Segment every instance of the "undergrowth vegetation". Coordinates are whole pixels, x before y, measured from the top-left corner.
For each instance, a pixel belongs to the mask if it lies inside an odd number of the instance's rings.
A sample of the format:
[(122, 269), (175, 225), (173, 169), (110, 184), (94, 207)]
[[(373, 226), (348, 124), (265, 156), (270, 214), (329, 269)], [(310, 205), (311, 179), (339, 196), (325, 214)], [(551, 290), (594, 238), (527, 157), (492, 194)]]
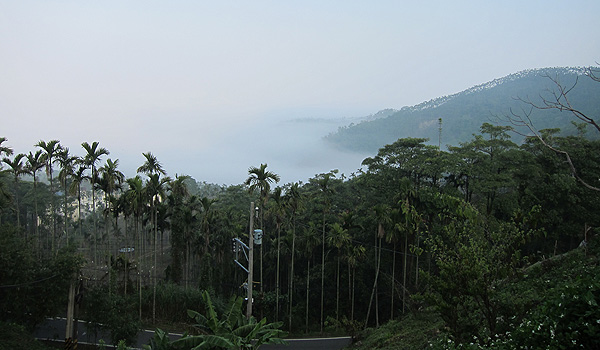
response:
[[(484, 326), (470, 328), (470, 335), (464, 340), (457, 340), (446, 326), (435, 310), (423, 311), (386, 324), (378, 329), (368, 329), (360, 334), (352, 349), (525, 349), (600, 349), (600, 308), (598, 304), (600, 297), (600, 263), (598, 256), (600, 243), (596, 239), (588, 246), (546, 259), (518, 271), (514, 278), (496, 282), (497, 296), (512, 311), (510, 317), (502, 317), (497, 320), (499, 328), (495, 335), (486, 334)], [(468, 315), (472, 318), (478, 315)]]

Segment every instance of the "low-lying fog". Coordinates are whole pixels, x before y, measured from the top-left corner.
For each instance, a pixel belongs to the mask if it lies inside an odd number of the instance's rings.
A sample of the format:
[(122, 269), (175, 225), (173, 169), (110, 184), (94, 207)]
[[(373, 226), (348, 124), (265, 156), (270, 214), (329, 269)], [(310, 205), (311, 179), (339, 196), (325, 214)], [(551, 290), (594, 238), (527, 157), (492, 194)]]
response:
[(248, 176), (248, 168), (266, 163), (268, 170), (281, 176), (280, 184), (301, 181), (305, 182), (317, 174), (336, 169), (347, 176), (359, 169), (363, 159), (370, 155), (348, 152), (336, 149), (323, 140), (324, 136), (337, 130), (339, 126), (349, 124), (349, 120), (335, 119), (293, 119), (279, 120), (272, 118), (258, 122), (247, 122), (224, 132), (208, 145), (195, 149), (182, 150), (181, 154), (164, 155), (165, 165), (180, 168), (170, 170), (191, 176), (198, 181), (229, 185), (242, 183)]

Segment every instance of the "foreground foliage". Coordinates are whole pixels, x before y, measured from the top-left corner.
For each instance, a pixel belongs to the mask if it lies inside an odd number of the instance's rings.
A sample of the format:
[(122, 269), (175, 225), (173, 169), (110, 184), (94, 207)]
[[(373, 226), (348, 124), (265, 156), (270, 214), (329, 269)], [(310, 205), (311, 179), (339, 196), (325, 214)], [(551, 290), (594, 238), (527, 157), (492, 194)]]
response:
[[(353, 349), (495, 349), (503, 350), (514, 349), (598, 349), (600, 342), (600, 264), (598, 242), (594, 242), (586, 249), (580, 248), (565, 254), (547, 259), (523, 269), (514, 277), (496, 284), (495, 301), (508, 307), (512, 314), (498, 317), (498, 332), (492, 335), (486, 331), (487, 325), (471, 323), (470, 330), (464, 329), (458, 338), (440, 317), (438, 312), (420, 312), (397, 321), (393, 321), (378, 329), (370, 329), (360, 334), (358, 340)], [(485, 317), (481, 311), (477, 311), (476, 302), (473, 302), (471, 312), (467, 317), (476, 319)]]
[(172, 343), (175, 349), (256, 349), (263, 344), (286, 344), (282, 338), (287, 333), (279, 329), (283, 322), (267, 323), (266, 317), (258, 321), (254, 317), (246, 318), (242, 311), (243, 298), (239, 297), (232, 298), (224, 313), (219, 317), (212, 303), (209, 293), (204, 291), (203, 296), (206, 309), (206, 315), (189, 309), (187, 314), (197, 322), (195, 326), (205, 334), (195, 335), (188, 335)]
[(29, 332), (22, 326), (12, 323), (0, 322), (0, 350), (46, 350), (53, 349), (46, 346), (42, 343), (33, 339)]
[(0, 311), (0, 321), (17, 323), (31, 329), (36, 325), (44, 321), (46, 317), (54, 316), (59, 312), (63, 310), (66, 304), (68, 289), (73, 277), (80, 268), (82, 261), (80, 257), (75, 254), (73, 249), (67, 248), (56, 252), (56, 255), (48, 256), (43, 256), (41, 252), (34, 247), (33, 241), (23, 238), (21, 231), (9, 225), (0, 226)]
[(86, 297), (85, 314), (87, 321), (86, 327), (88, 331), (96, 333), (101, 329), (110, 331), (112, 344), (116, 344), (120, 341), (124, 341), (128, 345), (134, 344), (138, 333), (141, 327), (136, 312), (136, 299), (131, 296), (116, 295), (100, 289), (92, 289)]
[(440, 335), (440, 330), (443, 329), (444, 323), (437, 313), (428, 311), (413, 314), (409, 314), (397, 320), (390, 321), (378, 328), (368, 328), (359, 333), (355, 338), (351, 348), (355, 350), (381, 349), (392, 350), (417, 350), (429, 348), (429, 342), (433, 339), (437, 339)]

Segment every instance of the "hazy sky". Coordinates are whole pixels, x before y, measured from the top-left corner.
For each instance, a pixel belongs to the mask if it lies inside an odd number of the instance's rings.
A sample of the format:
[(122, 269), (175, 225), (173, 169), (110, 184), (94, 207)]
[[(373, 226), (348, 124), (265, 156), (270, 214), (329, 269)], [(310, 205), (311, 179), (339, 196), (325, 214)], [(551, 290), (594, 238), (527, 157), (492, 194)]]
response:
[[(9, 138), (7, 145), (21, 153), (30, 152), (37, 141), (57, 139), (75, 154), (83, 154), (80, 143), (98, 141), (111, 152), (110, 158), (120, 159), (120, 168), (129, 177), (143, 161), (142, 152), (152, 151), (170, 175), (189, 174), (197, 180), (221, 184), (240, 184), (247, 176), (248, 167), (268, 163), (268, 169), (281, 175), (283, 182), (298, 181), (335, 168), (348, 172), (359, 167), (363, 156), (324, 151), (319, 141), (323, 130), (287, 122), (294, 117), (336, 118), (364, 116), (385, 108), (398, 108), (456, 92), (524, 69), (557, 66), (590, 66), (600, 60), (600, 29), (597, 20), (600, 1), (523, 1), (326, 1), (176, 1), (54, 1), (0, 0), (0, 135)], [(338, 127), (331, 122), (330, 132)]]

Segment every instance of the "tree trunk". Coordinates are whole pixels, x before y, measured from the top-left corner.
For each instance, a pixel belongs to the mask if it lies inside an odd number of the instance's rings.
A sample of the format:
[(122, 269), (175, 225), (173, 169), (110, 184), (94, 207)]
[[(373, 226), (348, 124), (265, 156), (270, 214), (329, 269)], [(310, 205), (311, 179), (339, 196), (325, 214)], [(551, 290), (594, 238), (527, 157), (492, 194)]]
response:
[(136, 215), (135, 220), (135, 234), (137, 241), (136, 257), (137, 261), (138, 279), (139, 306), (139, 321), (143, 320), (142, 319), (142, 288), (141, 275), (142, 271), (141, 266), (142, 268), (141, 259), (141, 250), (142, 242), (141, 233), (139, 229), (139, 215)]
[[(416, 266), (415, 273), (416, 271), (415, 280), (415, 289), (418, 289), (419, 269), (419, 254), (417, 250), (416, 259)], [(416, 237), (416, 245), (418, 249), (419, 247), (419, 237), (417, 232)]]
[(279, 305), (280, 283), (280, 240), (281, 226), (278, 222), (277, 227), (277, 252), (276, 273), (276, 306), (275, 321), (279, 321)]
[(153, 281), (153, 323), (157, 322), (156, 321), (156, 297), (157, 277), (157, 268), (158, 270), (157, 261), (157, 241), (158, 237), (157, 222), (158, 209), (156, 205), (154, 213), (154, 258)]
[(65, 177), (64, 184), (64, 209), (63, 207), (64, 219), (65, 232), (67, 247), (69, 244), (69, 240), (68, 219), (68, 210), (67, 203), (68, 205), (67, 186), (67, 180)]
[(15, 175), (15, 201), (17, 217), (17, 227), (21, 228), (20, 219), (20, 210), (19, 206), (18, 189), (18, 177), (19, 176)]
[(325, 257), (325, 209), (323, 212), (323, 216), (322, 239), (322, 251), (321, 278), (321, 294), (320, 317), (320, 332), (323, 333), (324, 320), (323, 316), (324, 308), (324, 279)]
[(340, 290), (340, 258), (338, 255), (337, 264), (337, 268), (336, 287), (337, 290), (336, 295), (336, 321), (339, 321), (339, 310)]
[(311, 258), (307, 259), (307, 273), (306, 294), (306, 304), (305, 323), (305, 333), (309, 333), (309, 301), (310, 281), (310, 259)]
[(391, 305), (390, 310), (391, 308), (390, 320), (394, 320), (394, 304), (395, 284), (395, 276), (396, 256), (396, 243), (394, 240), (393, 249), (393, 256), (392, 269), (391, 290)]
[[(53, 178), (52, 165), (50, 162), (49, 174), (50, 180), (51, 204), (52, 210), (51, 208), (52, 222), (52, 251), (54, 254), (55, 250), (56, 222), (56, 210), (55, 199), (54, 195), (55, 193), (53, 185)], [(50, 161), (53, 161), (50, 159), (49, 157)]]
[(292, 229), (292, 244), (291, 267), (290, 271), (289, 294), (289, 330), (291, 331), (292, 327), (293, 303), (293, 287), (294, 271), (295, 249), (295, 219), (294, 222), (294, 226)]
[(93, 214), (94, 236), (94, 261), (96, 265), (98, 264), (97, 247), (97, 227), (95, 198), (94, 181), (94, 173), (92, 170), (92, 179), (90, 180), (92, 189), (92, 198)]
[(355, 301), (355, 279), (356, 269), (357, 268), (353, 267), (352, 278), (352, 285), (351, 308), (351, 321), (354, 321), (354, 317)]
[[(380, 269), (380, 265), (381, 243), (381, 239), (379, 239), (379, 251), (376, 257), (377, 257), (376, 268), (376, 272), (373, 286), (366, 317), (365, 324), (365, 328), (367, 327), (369, 319), (370, 313), (371, 308), (374, 296), (376, 294), (378, 279), (378, 277)], [(376, 325), (379, 326), (379, 321), (377, 317), (376, 318)], [(377, 310), (376, 312), (376, 317), (377, 315)], [(377, 304), (376, 307), (377, 309)]]
[(408, 234), (405, 235), (404, 253), (404, 257), (403, 276), (403, 282), (402, 291), (403, 289), (402, 298), (402, 304), (403, 302), (402, 310), (403, 314), (405, 313), (406, 299), (405, 301), (406, 295), (406, 281), (407, 267), (408, 247)]
[(80, 238), (82, 238), (83, 237), (82, 230), (81, 208), (81, 188), (79, 183), (78, 185), (78, 216), (79, 230)]
[(35, 217), (34, 222), (35, 234), (36, 238), (38, 241), (38, 245), (41, 240), (40, 233), (39, 235), (38, 216), (38, 211), (37, 192), (37, 180), (35, 176), (34, 177), (34, 199)]

